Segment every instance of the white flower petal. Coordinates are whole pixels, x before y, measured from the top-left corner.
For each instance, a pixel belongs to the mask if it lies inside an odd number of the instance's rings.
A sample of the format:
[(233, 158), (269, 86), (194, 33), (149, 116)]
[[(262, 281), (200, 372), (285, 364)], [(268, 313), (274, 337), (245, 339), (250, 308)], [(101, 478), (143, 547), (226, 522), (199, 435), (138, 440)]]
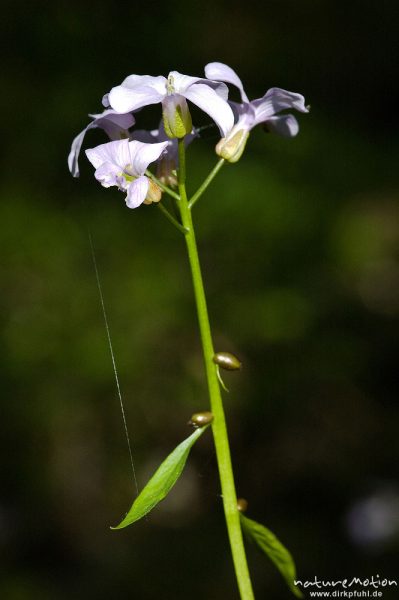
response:
[(279, 88), (270, 88), (262, 98), (252, 101), (251, 104), (254, 107), (256, 115), (256, 123), (260, 123), (266, 121), (272, 116), (284, 109), (292, 109), (292, 108), (305, 113), (309, 112), (305, 105), (305, 98), (300, 94), (292, 92)]
[(168, 80), (172, 80), (173, 85), (175, 93), (182, 94), (186, 91), (188, 87), (198, 82), (201, 78), (184, 75), (176, 71), (169, 72)]
[(69, 169), (74, 177), (79, 177), (79, 172), (78, 159), (83, 141), (87, 131), (93, 128), (102, 128), (112, 140), (120, 139), (122, 133), (127, 134), (127, 130), (135, 123), (135, 119), (131, 113), (125, 114), (120, 114), (111, 109), (109, 109), (97, 114), (91, 114), (89, 115), (93, 120), (85, 129), (76, 136), (72, 143), (70, 152), (68, 158), (68, 163)]
[(122, 139), (124, 140), (113, 141), (98, 146), (92, 149), (86, 150), (86, 154), (93, 166), (97, 169), (104, 163), (110, 163), (118, 167), (123, 170), (130, 162), (129, 143), (127, 139)]
[(151, 144), (144, 143), (134, 140), (129, 142), (130, 162), (132, 169), (132, 173), (136, 176), (142, 176), (149, 165), (151, 163), (157, 160), (167, 147), (169, 145), (169, 141)]
[(96, 127), (95, 122), (91, 123), (77, 135), (74, 139), (72, 143), (70, 152), (68, 156), (68, 164), (69, 170), (74, 177), (79, 177), (79, 172), (78, 159), (83, 141), (86, 134), (88, 130)]
[(141, 176), (132, 182), (129, 186), (127, 191), (127, 195), (125, 201), (128, 208), (136, 208), (141, 205), (144, 201), (147, 195), (149, 186), (149, 181), (147, 177)]
[(228, 99), (229, 94), (229, 90), (226, 84), (222, 82), (218, 81), (213, 81), (206, 79), (201, 79), (199, 83), (203, 83), (207, 85), (217, 93), (223, 100), (227, 101)]
[(103, 111), (103, 113), (97, 114), (90, 114), (88, 115), (96, 121), (95, 125), (105, 130), (108, 135), (112, 128), (121, 131), (125, 131), (131, 127), (135, 124), (135, 120), (134, 116), (130, 113), (119, 113), (112, 109), (108, 109)]
[(230, 83), (234, 85), (240, 90), (241, 96), (243, 102), (250, 102), (243, 88), (242, 82), (234, 70), (227, 65), (219, 62), (213, 62), (206, 65), (205, 70), (205, 75), (208, 79)]
[(120, 170), (117, 165), (111, 164), (113, 163), (104, 162), (97, 168), (94, 175), (97, 180), (105, 187), (117, 186), (120, 172)]
[(227, 86), (223, 83), (219, 81), (210, 81), (204, 78), (201, 78), (184, 75), (176, 71), (169, 72), (169, 77), (173, 77), (173, 85), (175, 93), (184, 95), (187, 90), (190, 86), (195, 84), (200, 83), (207, 85), (213, 89), (219, 96), (225, 100), (227, 100), (228, 96), (228, 90)]
[(234, 124), (234, 116), (232, 110), (226, 101), (221, 98), (217, 93), (207, 85), (198, 82), (197, 84), (191, 85), (183, 95), (189, 100), (195, 104), (210, 116), (218, 126), (224, 138), (232, 128)]
[[(161, 83), (167, 81), (162, 77), (162, 82), (157, 78), (146, 76), (146, 78), (157, 81), (149, 81), (143, 84), (139, 83), (133, 86), (124, 84), (112, 88), (108, 96), (110, 106), (119, 113), (125, 113), (136, 110), (147, 105), (160, 103), (166, 94), (166, 86)], [(129, 76), (129, 78), (138, 76)], [(162, 85), (164, 90), (161, 91)]]
[(142, 76), (133, 74), (126, 77), (121, 85), (128, 88), (133, 89), (140, 87), (149, 87), (157, 91), (161, 94), (165, 94), (166, 90), (166, 85), (167, 81), (164, 76), (152, 76), (146, 75)]
[(275, 133), (284, 137), (293, 137), (297, 135), (299, 130), (298, 122), (294, 115), (290, 114), (280, 115), (269, 118), (265, 124), (267, 128), (270, 132)]
[(231, 106), (234, 116), (235, 120), (235, 124), (234, 129), (243, 128), (249, 131), (255, 126), (255, 111), (251, 103), (246, 103), (240, 104), (230, 101), (229, 104)]

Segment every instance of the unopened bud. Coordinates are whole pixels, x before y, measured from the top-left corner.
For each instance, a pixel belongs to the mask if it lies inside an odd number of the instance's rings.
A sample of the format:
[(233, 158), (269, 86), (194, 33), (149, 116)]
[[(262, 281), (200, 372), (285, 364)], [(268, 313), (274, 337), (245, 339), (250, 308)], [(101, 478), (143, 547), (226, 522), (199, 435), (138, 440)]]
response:
[(192, 132), (192, 121), (190, 112), (185, 98), (179, 94), (166, 95), (162, 103), (163, 109), (163, 122), (166, 135), (170, 138), (181, 138)]
[(237, 498), (237, 507), (238, 511), (243, 513), (246, 512), (246, 511), (248, 507), (248, 502), (247, 500), (243, 498), (239, 498), (238, 500)]
[(158, 203), (161, 199), (162, 195), (162, 191), (158, 185), (150, 179), (149, 180), (149, 185), (147, 194), (144, 203), (148, 205), (154, 202), (154, 203)]
[(232, 354), (228, 352), (217, 352), (213, 357), (213, 362), (223, 369), (232, 371), (241, 369), (242, 365), (241, 361), (237, 357)]
[(220, 140), (216, 146), (215, 150), (218, 155), (223, 158), (229, 162), (233, 163), (237, 162), (240, 158), (245, 148), (246, 143), (249, 136), (249, 131), (244, 129), (240, 129), (233, 134), (234, 129), (229, 136)]
[(166, 157), (159, 159), (156, 174), (157, 178), (165, 185), (174, 188), (178, 187), (178, 182), (176, 169), (176, 165), (174, 160)]
[(204, 411), (202, 412), (194, 413), (191, 417), (189, 422), (187, 423), (195, 428), (199, 428), (209, 424), (213, 421), (214, 417), (213, 413), (208, 411)]

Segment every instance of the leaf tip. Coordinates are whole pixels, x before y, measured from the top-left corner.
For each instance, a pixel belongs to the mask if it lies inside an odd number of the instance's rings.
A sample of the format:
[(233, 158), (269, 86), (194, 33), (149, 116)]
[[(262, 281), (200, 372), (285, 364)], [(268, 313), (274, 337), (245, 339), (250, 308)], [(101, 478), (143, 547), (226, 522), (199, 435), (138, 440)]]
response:
[(299, 598), (304, 598), (304, 595), (300, 589), (293, 584), (291, 587), (291, 590), (296, 597)]

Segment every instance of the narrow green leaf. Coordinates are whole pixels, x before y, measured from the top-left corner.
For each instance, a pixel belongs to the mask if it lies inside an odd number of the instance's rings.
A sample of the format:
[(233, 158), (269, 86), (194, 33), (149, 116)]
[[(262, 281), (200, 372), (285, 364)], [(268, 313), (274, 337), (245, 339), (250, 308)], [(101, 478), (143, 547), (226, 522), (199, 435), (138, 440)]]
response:
[(243, 530), (247, 537), (257, 545), (261, 551), (269, 557), (283, 576), (293, 594), (299, 598), (303, 598), (303, 595), (299, 588), (294, 585), (294, 581), (296, 578), (296, 567), (292, 556), (289, 551), (285, 548), (273, 533), (264, 526), (246, 517), (240, 512), (240, 519)]
[(180, 476), (183, 470), (191, 448), (207, 427), (203, 427), (197, 429), (186, 439), (176, 447), (170, 455), (166, 458), (152, 477), (134, 501), (129, 511), (120, 524), (115, 527), (111, 527), (111, 529), (121, 529), (133, 523), (141, 518), (151, 511), (159, 502), (165, 498)]

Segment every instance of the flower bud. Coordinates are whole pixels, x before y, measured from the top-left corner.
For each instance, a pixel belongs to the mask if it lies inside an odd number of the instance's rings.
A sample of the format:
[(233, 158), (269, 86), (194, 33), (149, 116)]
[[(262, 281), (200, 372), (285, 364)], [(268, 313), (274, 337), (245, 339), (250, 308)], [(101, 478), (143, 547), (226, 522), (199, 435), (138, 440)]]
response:
[(216, 146), (215, 150), (218, 155), (223, 158), (229, 162), (233, 163), (237, 162), (240, 158), (245, 148), (246, 143), (249, 136), (249, 131), (245, 129), (240, 129), (234, 133), (234, 128), (229, 136), (220, 140)]
[(162, 103), (163, 109), (163, 122), (166, 135), (170, 138), (181, 138), (192, 132), (192, 121), (190, 112), (185, 98), (179, 94), (166, 95)]
[(242, 365), (241, 361), (237, 357), (232, 354), (228, 352), (217, 352), (213, 357), (213, 362), (223, 369), (232, 371), (241, 369)]
[(157, 177), (163, 184), (172, 188), (176, 188), (178, 186), (178, 182), (176, 169), (176, 165), (174, 160), (166, 157), (162, 157), (158, 162), (156, 174)]
[(148, 191), (146, 197), (144, 201), (144, 204), (148, 205), (154, 202), (154, 203), (158, 203), (161, 199), (162, 195), (162, 191), (158, 185), (150, 179), (149, 180), (149, 184)]
[(199, 428), (209, 424), (213, 421), (214, 417), (213, 413), (208, 411), (204, 411), (202, 412), (194, 413), (191, 417), (189, 422), (187, 423), (195, 428)]
[(238, 511), (243, 513), (246, 512), (246, 511), (248, 507), (248, 502), (246, 499), (242, 498), (238, 498), (237, 501), (237, 507)]

